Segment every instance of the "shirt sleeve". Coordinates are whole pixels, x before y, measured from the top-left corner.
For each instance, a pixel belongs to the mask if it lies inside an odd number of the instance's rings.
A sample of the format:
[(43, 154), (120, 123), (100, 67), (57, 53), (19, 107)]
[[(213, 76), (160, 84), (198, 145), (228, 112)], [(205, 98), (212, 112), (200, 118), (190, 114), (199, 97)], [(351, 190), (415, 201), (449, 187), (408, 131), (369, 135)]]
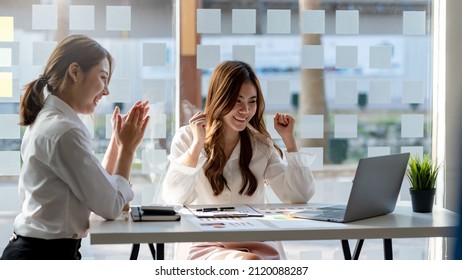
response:
[(190, 127), (182, 127), (174, 137), (172, 142), (170, 154), (168, 158), (170, 164), (163, 183), (163, 188), (162, 195), (163, 199), (166, 203), (179, 204), (188, 204), (195, 200), (198, 195), (195, 187), (200, 181), (200, 176), (202, 168), (206, 161), (205, 155), (201, 153), (197, 167), (189, 167), (182, 164), (183, 159), (187, 154), (192, 141), (192, 133), (187, 129)]
[(76, 129), (71, 129), (64, 134), (55, 144), (51, 158), (50, 166), (63, 181), (67, 183), (73, 194), (92, 211), (96, 214), (106, 219), (115, 219), (120, 215), (124, 206), (133, 199), (134, 195), (128, 180), (121, 176), (117, 175), (111, 175), (106, 171), (98, 160), (91, 151), (91, 143), (84, 133)]
[(299, 152), (283, 152), (287, 162), (284, 162), (274, 147), (273, 146), (265, 174), (265, 179), (267, 183), (282, 202), (287, 203), (305, 203), (314, 195), (315, 189), (315, 184), (313, 175), (309, 167), (314, 160), (315, 156), (310, 154)]

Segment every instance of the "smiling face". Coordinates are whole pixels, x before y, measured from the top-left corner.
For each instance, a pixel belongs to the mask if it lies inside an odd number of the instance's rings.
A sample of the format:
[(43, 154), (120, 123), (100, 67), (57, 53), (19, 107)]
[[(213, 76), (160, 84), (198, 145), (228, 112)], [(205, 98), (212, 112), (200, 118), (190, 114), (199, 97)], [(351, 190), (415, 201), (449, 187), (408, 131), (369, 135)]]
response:
[(109, 63), (107, 59), (103, 59), (102, 61), (84, 73), (80, 69), (74, 79), (73, 89), (71, 94), (65, 100), (77, 113), (84, 114), (90, 114), (94, 112), (98, 103), (104, 95), (109, 95), (108, 87), (110, 68)]
[(225, 134), (237, 134), (245, 129), (248, 123), (252, 118), (255, 114), (257, 110), (257, 90), (252, 82), (244, 82), (241, 87), (236, 102), (234, 106), (229, 113), (224, 116), (223, 119), (225, 126)]

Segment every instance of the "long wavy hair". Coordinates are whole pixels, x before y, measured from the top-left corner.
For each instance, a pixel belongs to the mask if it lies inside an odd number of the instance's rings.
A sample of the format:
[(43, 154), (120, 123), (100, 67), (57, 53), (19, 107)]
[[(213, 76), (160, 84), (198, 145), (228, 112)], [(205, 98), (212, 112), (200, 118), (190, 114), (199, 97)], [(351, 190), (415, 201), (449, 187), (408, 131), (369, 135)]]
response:
[(44, 91), (45, 87), (50, 94), (58, 95), (64, 91), (68, 87), (71, 78), (67, 75), (67, 69), (72, 62), (77, 62), (84, 73), (88, 72), (91, 68), (101, 62), (102, 60), (107, 59), (109, 63), (110, 73), (109, 72), (108, 82), (110, 81), (113, 70), (113, 59), (109, 52), (96, 41), (84, 35), (75, 35), (71, 35), (62, 40), (56, 47), (49, 58), (42, 75), (35, 80), (27, 84), (24, 88), (24, 92), (21, 97), (20, 106), (20, 125), (25, 126), (31, 125), (35, 120), (38, 114), (44, 105), (45, 101), (45, 95)]
[[(251, 134), (259, 134), (265, 138), (271, 139), (265, 125), (263, 116), (265, 105), (259, 81), (252, 67), (246, 63), (239, 61), (225, 61), (216, 67), (211, 76), (205, 107), (206, 117), (206, 138), (204, 146), (208, 159), (207, 163), (204, 165), (205, 175), (208, 179), (211, 185), (214, 195), (217, 196), (221, 194), (225, 187), (229, 189), (227, 182), (223, 175), (223, 171), (226, 164), (227, 159), (224, 152), (224, 124), (223, 117), (229, 113), (236, 104), (242, 84), (250, 82), (255, 86), (257, 93), (257, 107), (256, 112), (244, 130), (240, 132), (240, 153), (239, 164), (242, 177), (242, 187), (238, 193), (252, 196), (258, 187), (258, 180), (249, 168), (253, 153)], [(273, 144), (282, 156), (280, 148), (273, 142)]]

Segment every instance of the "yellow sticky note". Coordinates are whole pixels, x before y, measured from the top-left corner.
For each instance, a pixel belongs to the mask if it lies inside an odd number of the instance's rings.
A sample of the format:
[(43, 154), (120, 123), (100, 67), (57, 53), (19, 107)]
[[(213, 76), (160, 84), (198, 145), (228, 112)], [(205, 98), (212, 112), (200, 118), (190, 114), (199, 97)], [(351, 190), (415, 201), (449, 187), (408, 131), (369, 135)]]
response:
[(0, 97), (12, 97), (13, 95), (13, 86), (12, 73), (10, 72), (0, 72)]
[(10, 42), (14, 41), (14, 18), (12, 17), (0, 16), (0, 41), (3, 41)]

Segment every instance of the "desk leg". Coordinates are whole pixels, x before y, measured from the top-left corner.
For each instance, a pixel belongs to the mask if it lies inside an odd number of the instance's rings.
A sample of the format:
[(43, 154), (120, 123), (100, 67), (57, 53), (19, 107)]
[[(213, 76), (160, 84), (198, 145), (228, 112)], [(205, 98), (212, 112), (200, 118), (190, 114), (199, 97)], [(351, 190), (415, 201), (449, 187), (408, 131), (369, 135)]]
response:
[(392, 240), (393, 239), (383, 239), (384, 255), (384, 259), (387, 260), (393, 260)]
[(358, 260), (364, 241), (364, 239), (358, 239), (357, 241), (353, 255), (352, 257), (349, 244), (349, 241), (347, 240), (341, 240), (342, 244), (342, 247), (344, 255), (344, 259), (347, 260)]
[(138, 256), (140, 248), (140, 244), (133, 244), (132, 247), (131, 255), (130, 256), (130, 260), (136, 260)]
[(348, 240), (341, 240), (343, 253), (344, 255), (344, 259), (347, 260), (351, 260), (352, 258), (350, 249), (349, 242)]
[(160, 260), (164, 260), (164, 243), (157, 243), (156, 248), (157, 246), (157, 253), (156, 257), (158, 257), (155, 259)]

